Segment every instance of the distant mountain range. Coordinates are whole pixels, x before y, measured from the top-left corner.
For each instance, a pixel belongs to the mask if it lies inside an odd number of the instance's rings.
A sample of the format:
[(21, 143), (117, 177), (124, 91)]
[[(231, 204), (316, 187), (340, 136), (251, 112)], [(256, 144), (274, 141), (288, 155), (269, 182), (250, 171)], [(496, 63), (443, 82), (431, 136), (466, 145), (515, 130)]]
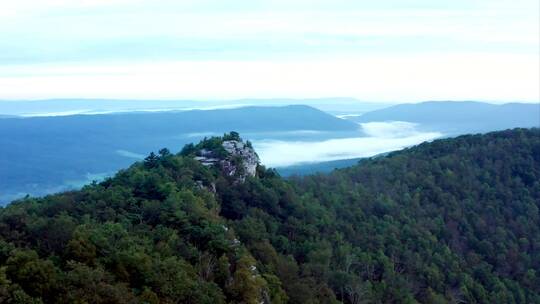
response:
[(307, 105), (332, 114), (359, 114), (387, 107), (393, 105), (388, 103), (379, 103), (365, 102), (352, 98), (339, 98), (332, 98), (296, 99), (286, 98), (258, 99), (250, 99), (207, 101), (179, 100), (127, 100), (105, 99), (83, 99), (79, 98), (63, 99), (29, 100), (0, 100), (0, 115), (21, 116), (60, 116), (80, 114), (101, 114), (138, 111), (145, 112), (180, 110), (184, 111), (199, 109), (208, 110), (252, 106), (284, 106), (298, 104)]
[[(264, 107), (260, 106), (237, 107), (248, 104), (248, 100), (242, 100), (237, 104), (216, 104), (203, 110), (188, 110), (195, 102), (186, 102), (183, 109), (172, 109), (173, 105), (179, 106), (178, 101), (164, 101), (160, 105), (149, 101), (143, 101), (77, 100), (23, 101), (16, 108), (18, 102), (0, 101), (0, 204), (27, 193), (38, 195), (79, 187), (88, 182), (111, 174), (148, 154), (164, 147), (176, 150), (188, 143), (234, 130), (240, 132), (249, 140), (262, 141), (269, 140), (296, 142), (315, 141), (320, 142), (330, 139), (372, 136), (372, 145), (378, 143), (378, 135), (362, 132), (358, 124), (403, 121), (414, 123), (414, 128), (406, 132), (435, 132), (447, 136), (471, 133), (480, 133), (518, 127), (540, 127), (540, 104), (514, 104), (497, 105), (475, 102), (431, 102), (397, 105), (361, 114), (361, 109), (373, 108), (370, 103), (364, 106), (355, 99), (330, 99), (308, 100), (313, 104), (330, 109), (333, 115), (306, 105)], [(278, 169), (284, 176), (328, 171), (357, 163), (357, 159), (328, 162), (312, 162)], [(400, 135), (382, 125), (382, 137), (389, 137), (399, 140)], [(285, 103), (299, 100), (285, 99), (259, 100), (264, 103)], [(72, 115), (85, 109), (95, 115)], [(338, 118), (336, 113), (347, 113), (359, 115)], [(20, 117), (29, 113), (38, 117)], [(278, 157), (288, 152), (285, 148)], [(101, 111), (110, 114), (95, 114)], [(380, 128), (379, 123), (371, 127)]]
[(401, 104), (382, 109), (377, 110), (355, 117), (345, 117), (349, 120), (361, 123), (388, 121), (405, 121), (419, 124), (422, 129), (433, 131), (443, 132), (449, 135), (453, 135), (469, 133), (480, 133), (517, 127), (540, 127), (540, 104), (514, 103), (510, 103), (499, 105), (477, 102), (426, 102), (414, 104)]
[(337, 169), (349, 167), (357, 164), (363, 160), (363, 158), (356, 158), (352, 159), (347, 159), (331, 161), (327, 161), (315, 163), (308, 163), (276, 168), (277, 171), (282, 177), (299, 176), (314, 174), (319, 173), (327, 173)]

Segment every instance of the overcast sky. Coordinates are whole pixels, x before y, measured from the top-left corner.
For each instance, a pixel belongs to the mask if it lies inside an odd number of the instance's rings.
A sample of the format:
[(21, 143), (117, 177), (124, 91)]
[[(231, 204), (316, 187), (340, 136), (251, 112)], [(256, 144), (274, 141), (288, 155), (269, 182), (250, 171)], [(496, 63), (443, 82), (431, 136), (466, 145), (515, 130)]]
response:
[(206, 0), (169, 1), (165, 0), (0, 0), (0, 99), (28, 99), (61, 97), (175, 99), (217, 99), (291, 97), (296, 98), (345, 96), (373, 102), (402, 102), (434, 100), (539, 101), (540, 87), (540, 9), (538, 0), (389, 0), (385, 1), (307, 0), (242, 1)]

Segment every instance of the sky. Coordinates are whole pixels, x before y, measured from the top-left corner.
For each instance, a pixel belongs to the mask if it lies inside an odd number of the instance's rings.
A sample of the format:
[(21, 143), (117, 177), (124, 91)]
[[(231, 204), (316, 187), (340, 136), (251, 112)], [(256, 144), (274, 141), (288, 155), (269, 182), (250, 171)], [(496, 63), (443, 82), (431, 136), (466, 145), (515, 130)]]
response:
[(428, 100), (474, 100), (498, 102), (520, 101), (537, 103), (540, 99), (540, 5), (538, 0), (455, 0), (451, 1), (413, 0), (352, 1), (344, 0), (227, 0), (16, 0), (0, 0), (0, 99), (90, 98), (227, 100), (245, 98), (295, 98), (352, 97), (371, 102), (412, 102)]

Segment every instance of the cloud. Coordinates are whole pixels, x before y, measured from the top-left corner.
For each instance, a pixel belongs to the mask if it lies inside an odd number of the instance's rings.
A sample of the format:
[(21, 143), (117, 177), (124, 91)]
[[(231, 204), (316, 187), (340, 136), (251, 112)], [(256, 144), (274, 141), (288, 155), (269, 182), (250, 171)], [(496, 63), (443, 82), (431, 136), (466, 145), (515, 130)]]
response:
[(366, 137), (335, 139), (317, 142), (287, 141), (266, 140), (253, 142), (255, 148), (260, 157), (263, 164), (269, 167), (281, 167), (304, 163), (308, 163), (373, 156), (378, 154), (401, 149), (440, 137), (443, 134), (435, 132), (419, 132), (414, 128), (414, 124), (403, 122), (376, 122), (362, 125), (363, 130), (369, 135)]
[(397, 121), (392, 122), (378, 122), (362, 123), (361, 125), (362, 129), (366, 135), (371, 137), (388, 138), (398, 138), (407, 137), (413, 135), (418, 135), (416, 128), (419, 124), (409, 122)]
[(351, 1), (343, 0), (253, 1), (189, 0), (184, 1), (114, 0), (84, 1), (68, 0), (20, 0), (3, 3), (0, 14), (0, 98), (102, 97), (107, 98), (193, 98), (300, 97), (351, 96), (374, 101), (409, 101), (426, 99), (538, 100), (538, 55), (539, 49), (538, 0), (491, 0), (442, 2), (427, 0)]
[(383, 55), (367, 55), (362, 58), (335, 58), (327, 60), (254, 61), (179, 61), (123, 64), (41, 65), (30, 65), (6, 66), (0, 70), (0, 99), (25, 99), (85, 97), (90, 98), (183, 99), (232, 99), (256, 97), (275, 98), (284, 96), (294, 98), (349, 96), (371, 101), (385, 101), (390, 102), (428, 100), (485, 100), (499, 101), (510, 100), (539, 101), (539, 59), (537, 55), (515, 55), (480, 53), (455, 53), (450, 55), (444, 54), (406, 55), (398, 57)]
[(479, 52), (538, 53), (538, 26), (537, 5), (530, 1), (522, 1), (512, 7), (494, 5), (502, 1), (476, 1), (482, 4), (472, 6), (461, 0), (452, 5), (433, 5), (426, 1), (407, 1), (407, 6), (393, 0), (394, 6), (369, 4), (359, 1), (286, 1), (231, 1), (224, 5), (217, 1), (161, 1), (85, 1), (47, 0), (35, 1), (23, 0), (9, 2), (0, 10), (12, 18), (0, 18), (0, 64), (17, 63), (88, 61), (97, 60), (152, 60), (221, 59), (234, 60), (246, 58), (302, 58), (308, 55), (335, 57), (341, 54), (389, 53), (469, 50)]
[(145, 155), (140, 154), (125, 150), (116, 150), (116, 153), (121, 156), (123, 156), (129, 158), (140, 160), (145, 158)]

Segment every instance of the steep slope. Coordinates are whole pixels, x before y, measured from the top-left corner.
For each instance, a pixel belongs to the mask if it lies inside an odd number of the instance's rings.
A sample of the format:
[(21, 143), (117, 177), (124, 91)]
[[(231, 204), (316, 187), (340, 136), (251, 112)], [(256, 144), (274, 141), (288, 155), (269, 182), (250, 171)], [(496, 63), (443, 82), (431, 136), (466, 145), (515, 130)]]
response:
[[(253, 258), (219, 214), (220, 207), (212, 188), (218, 178), (234, 186), (243, 173), (238, 168), (231, 174), (216, 166), (206, 166), (194, 158), (194, 154), (185, 151), (186, 156), (176, 156), (163, 149), (157, 155), (153, 153), (144, 160), (100, 184), (94, 184), (79, 191), (50, 196), (42, 199), (29, 199), (11, 204), (0, 212), (0, 303), (221, 303), (230, 302), (243, 303), (278, 302), (286, 297), (277, 278), (271, 274), (258, 272)], [(214, 138), (200, 145), (223, 160), (232, 159), (241, 154), (232, 153), (220, 146), (224, 139)], [(232, 141), (238, 139), (234, 132), (227, 140)]]
[(348, 119), (353, 121), (362, 123), (378, 121), (406, 121), (420, 124), (421, 126), (430, 130), (443, 131), (451, 135), (469, 133), (486, 132), (518, 127), (540, 127), (540, 104), (511, 103), (499, 105), (477, 102), (426, 102), (414, 104), (402, 104), (366, 113), (358, 117), (349, 117)]
[(424, 144), (327, 175), (320, 175), (297, 181), (297, 192), (310, 194), (311, 199), (331, 210), (327, 226), (320, 230), (328, 237), (316, 236), (323, 239), (334, 238), (333, 252), (346, 253), (341, 259), (330, 259), (330, 269), (336, 269), (334, 287), (349, 286), (351, 291), (343, 291), (350, 297), (367, 297), (373, 300), (382, 298), (388, 302), (408, 302), (411, 296), (424, 303), (444, 302), (485, 303), (540, 303), (540, 178), (540, 130), (517, 130), (467, 136)]
[[(424, 303), (540, 303), (540, 213), (540, 130), (517, 129), (484, 135), (466, 136), (428, 143), (373, 160), (366, 160), (356, 166), (326, 175), (322, 174), (294, 180), (291, 188), (278, 179), (264, 180), (260, 183), (242, 185), (241, 190), (226, 190), (222, 206), (222, 215), (234, 220), (237, 233), (258, 260), (268, 261), (264, 269), (276, 269), (292, 302), (307, 303), (316, 299), (325, 302), (335, 299), (349, 303), (413, 303), (417, 301)], [(291, 255), (296, 259), (287, 264), (280, 255)], [(269, 258), (272, 246), (278, 255)], [(292, 274), (283, 268), (293, 269)]]
[[(271, 170), (258, 166), (254, 176), (243, 174), (243, 155), (251, 155), (249, 143), (229, 152), (227, 142), (241, 142), (236, 133), (187, 146), (176, 156), (163, 149), (102, 183), (88, 186), (82, 190), (36, 199), (25, 199), (0, 210), (0, 303), (16, 298), (20, 301), (40, 300), (47, 303), (67, 303), (75, 300), (97, 303), (287, 303), (540, 303), (540, 130), (517, 129), (507, 131), (435, 141), (333, 172), (286, 181)], [(207, 158), (219, 159), (208, 166)], [(235, 170), (225, 163), (220, 160), (232, 163)]]

